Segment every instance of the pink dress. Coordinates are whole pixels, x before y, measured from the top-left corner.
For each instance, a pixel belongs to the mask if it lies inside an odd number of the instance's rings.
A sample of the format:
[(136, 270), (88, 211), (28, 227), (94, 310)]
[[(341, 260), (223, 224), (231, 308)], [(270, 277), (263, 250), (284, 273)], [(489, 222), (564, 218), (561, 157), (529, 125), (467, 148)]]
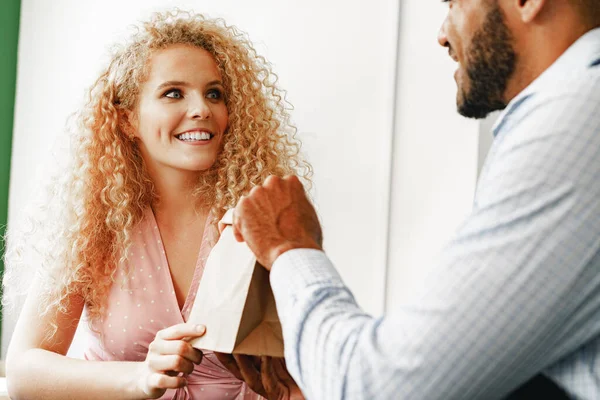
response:
[[(122, 264), (116, 274), (116, 282), (110, 290), (107, 313), (98, 325), (100, 334), (95, 333), (84, 323), (88, 344), (83, 356), (89, 360), (120, 361), (144, 361), (148, 350), (148, 346), (159, 330), (186, 321), (191, 310), (207, 257), (215, 243), (218, 234), (210, 223), (210, 217), (207, 222), (192, 282), (184, 306), (180, 312), (159, 230), (152, 211), (149, 207), (143, 219), (133, 233), (133, 241), (128, 261), (132, 270), (128, 280)], [(203, 360), (188, 377), (188, 386), (177, 390), (168, 390), (161, 399), (218, 399), (257, 400), (263, 398), (250, 390), (246, 384), (233, 376), (216, 358), (212, 352), (205, 350)]]

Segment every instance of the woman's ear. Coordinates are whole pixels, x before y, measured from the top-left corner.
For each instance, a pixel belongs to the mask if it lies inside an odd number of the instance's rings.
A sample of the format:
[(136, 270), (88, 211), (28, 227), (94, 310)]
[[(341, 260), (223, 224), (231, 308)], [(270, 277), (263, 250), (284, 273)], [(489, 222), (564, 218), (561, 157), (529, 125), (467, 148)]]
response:
[(120, 116), (119, 121), (119, 127), (121, 131), (125, 134), (127, 138), (133, 141), (137, 136), (137, 120), (134, 113), (130, 110), (124, 110), (119, 112)]

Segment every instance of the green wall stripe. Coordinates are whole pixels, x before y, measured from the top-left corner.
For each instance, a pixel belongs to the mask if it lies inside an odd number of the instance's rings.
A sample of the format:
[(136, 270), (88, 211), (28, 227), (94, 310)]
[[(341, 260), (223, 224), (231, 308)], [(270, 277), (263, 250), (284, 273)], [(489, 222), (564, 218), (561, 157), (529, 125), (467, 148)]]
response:
[[(21, 0), (3, 0), (0, 9), (0, 236), (4, 237), (8, 214), (8, 199), (12, 142), (14, 109), (16, 86), (16, 73)], [(3, 270), (4, 266), (0, 257), (0, 274)]]

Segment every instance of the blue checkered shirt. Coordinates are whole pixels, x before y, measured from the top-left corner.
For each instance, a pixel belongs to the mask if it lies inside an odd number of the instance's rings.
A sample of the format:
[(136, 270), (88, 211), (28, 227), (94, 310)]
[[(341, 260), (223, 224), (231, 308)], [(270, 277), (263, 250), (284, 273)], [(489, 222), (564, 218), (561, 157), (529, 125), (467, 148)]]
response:
[(473, 209), (443, 250), (430, 276), (412, 299), (392, 314), (375, 318), (363, 312), (323, 251), (303, 249), (288, 251), (276, 260), (270, 277), (282, 323), (288, 369), (309, 399), (436, 399), (500, 399), (538, 373), (545, 374), (575, 399), (600, 399), (600, 28), (583, 35), (547, 70), (507, 105), (494, 129), (495, 139), (478, 183)]

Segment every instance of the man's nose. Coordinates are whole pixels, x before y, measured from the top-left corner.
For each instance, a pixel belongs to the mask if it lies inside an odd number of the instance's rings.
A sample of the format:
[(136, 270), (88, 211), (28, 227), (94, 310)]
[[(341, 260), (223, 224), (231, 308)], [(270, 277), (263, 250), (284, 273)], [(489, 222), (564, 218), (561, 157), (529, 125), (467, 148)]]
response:
[(438, 33), (438, 43), (443, 47), (448, 47), (449, 45), (446, 31), (447, 19), (446, 17), (443, 22)]

